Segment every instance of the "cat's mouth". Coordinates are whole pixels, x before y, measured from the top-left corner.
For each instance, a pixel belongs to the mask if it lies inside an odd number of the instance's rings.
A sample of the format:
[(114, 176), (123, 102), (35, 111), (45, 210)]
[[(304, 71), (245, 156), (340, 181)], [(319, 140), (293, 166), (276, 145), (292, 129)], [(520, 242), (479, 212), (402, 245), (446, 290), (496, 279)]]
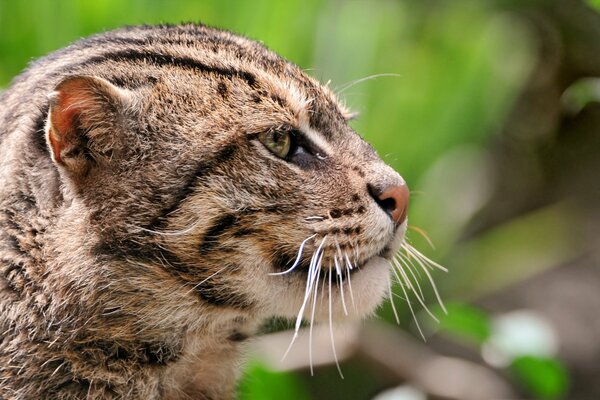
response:
[(364, 270), (368, 270), (376, 264), (387, 263), (392, 269), (392, 260), (399, 251), (403, 243), (407, 224), (405, 221), (397, 230), (391, 240), (378, 252), (365, 258), (352, 262), (349, 260), (341, 260), (341, 262), (335, 262), (328, 268), (319, 269), (318, 273), (320, 278), (324, 278), (331, 273), (332, 279), (335, 283), (342, 283), (350, 277), (355, 275)]
[(375, 255), (370, 256), (359, 262), (355, 262), (350, 266), (346, 265), (344, 268), (334, 266), (326, 269), (319, 269), (319, 279), (326, 279), (331, 272), (332, 275), (332, 281), (337, 284), (347, 281), (350, 276), (354, 276), (365, 270), (369, 270), (372, 265), (384, 262), (390, 264), (391, 260), (395, 253), (391, 251), (390, 247), (387, 246)]

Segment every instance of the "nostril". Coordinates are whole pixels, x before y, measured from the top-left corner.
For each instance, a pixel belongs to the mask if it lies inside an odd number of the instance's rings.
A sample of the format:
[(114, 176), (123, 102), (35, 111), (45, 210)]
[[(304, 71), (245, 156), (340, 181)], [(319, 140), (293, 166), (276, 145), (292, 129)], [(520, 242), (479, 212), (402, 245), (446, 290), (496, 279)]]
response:
[(386, 198), (376, 198), (375, 200), (380, 207), (385, 211), (390, 213), (394, 211), (396, 208), (396, 201), (393, 197), (390, 197)]
[(379, 190), (369, 184), (367, 189), (375, 201), (384, 211), (388, 213), (393, 220), (398, 224), (403, 223), (406, 217), (409, 199), (409, 192), (408, 188), (405, 184), (399, 185), (393, 185), (388, 187), (383, 190)]

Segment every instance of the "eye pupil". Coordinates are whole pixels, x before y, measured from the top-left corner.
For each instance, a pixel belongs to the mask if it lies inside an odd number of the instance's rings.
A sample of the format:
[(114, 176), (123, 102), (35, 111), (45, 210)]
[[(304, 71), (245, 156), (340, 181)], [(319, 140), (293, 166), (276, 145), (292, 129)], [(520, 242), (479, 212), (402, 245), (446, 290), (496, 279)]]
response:
[(274, 154), (280, 158), (284, 158), (288, 155), (291, 145), (291, 140), (290, 133), (286, 132), (271, 131), (269, 132), (261, 133), (258, 137), (260, 142), (268, 149)]

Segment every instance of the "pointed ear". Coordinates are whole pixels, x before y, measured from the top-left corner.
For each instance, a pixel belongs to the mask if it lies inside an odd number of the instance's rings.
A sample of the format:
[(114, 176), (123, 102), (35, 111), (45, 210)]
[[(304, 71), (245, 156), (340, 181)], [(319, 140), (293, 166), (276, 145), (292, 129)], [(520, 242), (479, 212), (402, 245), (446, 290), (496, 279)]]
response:
[(339, 103), (338, 102), (340, 110), (340, 111), (345, 121), (350, 121), (355, 119), (359, 116), (358, 112), (351, 111), (345, 104)]
[(75, 76), (64, 79), (50, 96), (50, 104), (49, 115), (46, 128), (48, 144), (50, 148), (53, 160), (74, 175), (84, 176), (104, 155), (110, 157), (112, 149), (117, 142), (118, 131), (122, 129), (120, 125), (122, 112), (131, 101), (131, 93), (119, 88), (107, 81), (97, 77)]

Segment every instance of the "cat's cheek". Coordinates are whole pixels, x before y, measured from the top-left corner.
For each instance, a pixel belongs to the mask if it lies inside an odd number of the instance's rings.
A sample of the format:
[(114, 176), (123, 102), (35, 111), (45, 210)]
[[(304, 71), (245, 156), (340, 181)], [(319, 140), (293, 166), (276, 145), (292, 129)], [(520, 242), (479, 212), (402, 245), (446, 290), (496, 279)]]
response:
[(388, 294), (388, 283), (391, 271), (391, 267), (390, 263), (387, 259), (380, 257), (373, 257), (369, 262), (362, 267), (360, 272), (353, 274), (351, 278), (352, 289), (356, 311), (348, 300), (349, 287), (346, 287), (344, 295), (350, 317), (363, 318), (373, 314)]

